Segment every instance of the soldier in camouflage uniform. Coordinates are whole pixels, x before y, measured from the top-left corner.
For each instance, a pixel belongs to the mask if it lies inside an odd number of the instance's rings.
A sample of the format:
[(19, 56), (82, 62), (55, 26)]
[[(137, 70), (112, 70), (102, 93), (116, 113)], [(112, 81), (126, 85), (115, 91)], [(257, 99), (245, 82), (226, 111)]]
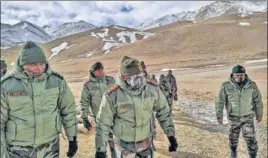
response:
[(106, 144), (109, 138), (110, 127), (113, 126), (113, 132), (115, 136), (115, 147), (117, 152), (118, 158), (133, 158), (138, 157), (149, 158), (153, 157), (152, 142), (152, 128), (151, 120), (153, 111), (156, 111), (156, 117), (168, 138), (170, 143), (169, 150), (171, 152), (177, 150), (178, 145), (175, 136), (175, 131), (173, 122), (170, 114), (170, 110), (167, 102), (159, 87), (152, 82), (146, 81), (142, 73), (142, 69), (138, 60), (125, 56), (121, 59), (121, 65), (116, 84), (105, 92), (102, 99), (100, 109), (97, 115), (97, 122), (95, 142), (96, 152), (96, 158), (106, 158)]
[(4, 59), (3, 61), (1, 58), (1, 63), (0, 67), (1, 65), (0, 69), (1, 67), (0, 78), (3, 78), (7, 73), (7, 65)]
[(170, 108), (170, 113), (172, 110), (172, 104), (173, 102), (171, 88), (169, 82), (168, 83), (164, 74), (161, 74), (159, 80), (159, 86), (162, 92), (166, 98)]
[(142, 69), (143, 73), (143, 74), (146, 80), (151, 80), (151, 78), (146, 69), (146, 65), (145, 65), (144, 61), (140, 61), (142, 62), (140, 64), (143, 70)]
[[(113, 77), (109, 76), (106, 75), (103, 70), (104, 70), (103, 64), (101, 62), (97, 62), (92, 65), (89, 73), (89, 77), (88, 81), (85, 82), (82, 91), (82, 93), (80, 102), (81, 106), (82, 116), (83, 121), (85, 129), (86, 127), (89, 131), (91, 129), (91, 125), (88, 120), (88, 115), (93, 115), (93, 116), (96, 122), (96, 116), (99, 110), (99, 107), (101, 102), (102, 96), (106, 90), (114, 84), (115, 84), (115, 81)], [(115, 149), (114, 148), (113, 135), (110, 131), (110, 135), (109, 144), (111, 153), (111, 157), (114, 158), (116, 157)]]
[(1, 80), (1, 157), (18, 158), (59, 158), (59, 133), (61, 133), (63, 124), (64, 129), (69, 141), (69, 149), (67, 155), (71, 157), (74, 156), (78, 148), (76, 139), (77, 133), (77, 123), (74, 98), (66, 82), (62, 76), (52, 70), (46, 58), (42, 49), (34, 43), (30, 41), (27, 41), (21, 50), (19, 58), (15, 61), (14, 70), (13, 72)]
[(177, 91), (177, 85), (175, 76), (172, 74), (172, 70), (169, 70), (167, 75), (166, 78), (167, 80), (170, 84), (173, 97), (173, 98), (176, 102), (178, 98)]
[(242, 129), (243, 136), (246, 142), (250, 158), (256, 158), (258, 149), (256, 138), (256, 133), (254, 121), (254, 117), (256, 117), (257, 122), (261, 122), (263, 114), (263, 107), (262, 98), (259, 90), (255, 82), (253, 81), (247, 76), (245, 68), (242, 66), (238, 65), (233, 67), (232, 72), (228, 81), (223, 82), (220, 89), (219, 94), (216, 100), (216, 116), (219, 123), (222, 124), (223, 116), (223, 110), (225, 105), (228, 116), (229, 124), (229, 133), (230, 151), (231, 149), (230, 158), (237, 158), (237, 149), (240, 131)]
[(152, 81), (153, 81), (157, 84), (158, 83), (156, 77), (155, 79), (155, 74), (152, 74)]

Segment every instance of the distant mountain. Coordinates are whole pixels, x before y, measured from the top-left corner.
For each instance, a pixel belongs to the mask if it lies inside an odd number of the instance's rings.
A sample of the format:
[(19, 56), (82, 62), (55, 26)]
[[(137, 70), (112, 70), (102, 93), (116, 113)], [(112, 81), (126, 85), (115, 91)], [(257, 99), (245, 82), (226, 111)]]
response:
[(46, 31), (49, 34), (55, 39), (63, 37), (74, 34), (90, 30), (95, 28), (97, 27), (93, 25), (84, 21), (80, 21), (76, 22), (71, 22), (62, 24), (57, 27), (53, 27), (52, 25), (46, 25), (43, 27)]
[(14, 44), (19, 44), (25, 42), (23, 41), (31, 40), (38, 43), (44, 43), (49, 41), (52, 40), (52, 37), (45, 32), (42, 28), (35, 25), (29, 22), (25, 21), (22, 21), (14, 25), (2, 24), (1, 22), (1, 47), (8, 47), (13, 45)]
[(142, 23), (137, 26), (138, 29), (143, 30), (158, 27), (172, 23), (179, 21), (199, 21), (223, 15), (228, 15), (233, 14), (241, 16), (245, 16), (253, 14), (257, 12), (263, 12), (267, 11), (267, 1), (215, 1), (217, 2), (212, 2), (212, 3), (203, 7), (196, 11), (181, 12), (177, 14), (166, 15), (166, 16), (156, 19), (157, 20)]
[(1, 30), (4, 29), (11, 27), (12, 25), (1, 23)]

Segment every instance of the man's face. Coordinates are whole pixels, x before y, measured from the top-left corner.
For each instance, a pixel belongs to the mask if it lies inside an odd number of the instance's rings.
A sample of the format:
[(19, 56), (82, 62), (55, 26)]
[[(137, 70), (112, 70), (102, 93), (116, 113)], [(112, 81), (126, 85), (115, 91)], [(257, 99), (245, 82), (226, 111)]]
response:
[(7, 70), (8, 69), (4, 68), (2, 69), (1, 70), (1, 75), (5, 75), (7, 71)]
[(103, 69), (98, 69), (100, 70), (96, 70), (92, 73), (94, 74), (96, 78), (100, 78), (103, 77), (104, 73)]
[(133, 89), (138, 89), (144, 84), (144, 80), (145, 80), (143, 75), (141, 72), (140, 74), (129, 76), (127, 76), (125, 80), (128, 85), (129, 86)]
[(43, 74), (45, 70), (46, 66), (46, 64), (44, 63), (37, 63), (33, 64), (28, 64), (23, 66), (23, 69), (34, 74), (35, 76), (39, 76)]
[(168, 71), (168, 74), (172, 74), (172, 71)]
[(244, 81), (245, 79), (245, 73), (235, 73), (234, 72), (233, 77), (235, 81), (235, 82), (240, 83)]

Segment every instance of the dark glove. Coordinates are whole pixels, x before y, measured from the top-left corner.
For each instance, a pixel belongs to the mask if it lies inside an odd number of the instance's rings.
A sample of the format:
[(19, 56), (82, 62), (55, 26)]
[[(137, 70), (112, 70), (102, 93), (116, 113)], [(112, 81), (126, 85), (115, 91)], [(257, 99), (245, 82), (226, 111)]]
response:
[(95, 154), (95, 158), (106, 158), (107, 157), (105, 152), (96, 152)]
[(172, 96), (172, 93), (169, 93), (169, 97), (172, 98), (173, 94)]
[(78, 147), (77, 140), (76, 139), (76, 135), (73, 139), (73, 141), (69, 141), (69, 148), (67, 154), (68, 157), (72, 157), (76, 154)]
[(177, 101), (178, 99), (178, 95), (176, 93), (174, 96), (174, 100)]
[(92, 127), (89, 121), (87, 120), (89, 119), (83, 119), (83, 121), (84, 127), (90, 131), (91, 127)]
[(178, 144), (176, 138), (174, 136), (170, 136), (169, 138), (168, 136), (169, 143), (170, 141), (169, 152), (175, 152), (177, 150), (178, 146)]

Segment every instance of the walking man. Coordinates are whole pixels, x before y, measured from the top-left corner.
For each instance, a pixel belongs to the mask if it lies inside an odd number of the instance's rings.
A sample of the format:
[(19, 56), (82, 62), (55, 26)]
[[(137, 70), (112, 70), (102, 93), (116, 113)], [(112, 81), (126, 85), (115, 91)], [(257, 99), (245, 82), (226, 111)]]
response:
[(170, 112), (172, 112), (172, 107), (173, 99), (171, 89), (169, 82), (168, 83), (164, 74), (161, 74), (159, 80), (159, 86), (167, 101), (170, 108)]
[(97, 115), (96, 140), (95, 139), (96, 147), (96, 158), (106, 158), (106, 142), (108, 141), (110, 128), (112, 125), (115, 138), (115, 145), (117, 157), (122, 158), (153, 158), (152, 139), (153, 132), (152, 115), (153, 111), (156, 111), (156, 116), (170, 143), (169, 150), (171, 152), (176, 151), (178, 146), (175, 136), (175, 130), (169, 107), (167, 102), (159, 87), (152, 82), (147, 83), (142, 73), (142, 68), (138, 60), (130, 57), (124, 56), (121, 61), (120, 71), (118, 75), (117, 82), (114, 86), (107, 90), (103, 96), (100, 109)]
[(4, 78), (5, 75), (6, 77), (7, 71), (7, 65), (5, 61), (6, 60), (2, 60), (1, 58), (1, 66), (0, 64), (1, 68), (0, 78)]
[[(104, 67), (102, 63), (101, 62), (97, 62), (92, 65), (89, 73), (89, 77), (88, 81), (85, 82), (82, 90), (81, 101), (80, 99), (81, 106), (82, 116), (84, 127), (88, 129), (89, 130), (91, 129), (91, 125), (88, 120), (88, 115), (93, 115), (93, 116), (96, 122), (96, 116), (99, 110), (100, 105), (102, 97), (105, 91), (115, 83), (114, 77), (108, 76), (104, 73)], [(109, 136), (109, 143), (111, 155), (112, 158), (116, 158), (113, 139), (113, 135), (110, 131)]]
[(170, 84), (173, 97), (173, 98), (176, 102), (178, 98), (177, 91), (177, 85), (175, 76), (172, 74), (172, 70), (169, 70), (167, 75), (166, 78), (167, 80)]
[(28, 40), (20, 51), (20, 56), (16, 61), (14, 71), (5, 78), (1, 80), (1, 157), (18, 158), (59, 158), (59, 133), (61, 133), (63, 124), (69, 142), (69, 149), (67, 153), (67, 156), (71, 157), (75, 155), (78, 147), (76, 138), (77, 134), (77, 123), (74, 98), (66, 82), (62, 76), (52, 70), (43, 51), (39, 46)]
[(218, 123), (222, 125), (223, 115), (223, 110), (225, 105), (227, 112), (229, 124), (229, 136), (230, 154), (230, 158), (237, 158), (237, 149), (240, 131), (242, 129), (243, 136), (246, 142), (250, 158), (256, 158), (258, 149), (258, 146), (256, 138), (255, 122), (254, 118), (255, 116), (258, 123), (262, 121), (263, 112), (263, 108), (262, 97), (256, 83), (249, 78), (244, 67), (239, 65), (233, 67), (232, 72), (228, 81), (223, 82), (220, 89), (219, 94), (216, 100), (216, 115)]

